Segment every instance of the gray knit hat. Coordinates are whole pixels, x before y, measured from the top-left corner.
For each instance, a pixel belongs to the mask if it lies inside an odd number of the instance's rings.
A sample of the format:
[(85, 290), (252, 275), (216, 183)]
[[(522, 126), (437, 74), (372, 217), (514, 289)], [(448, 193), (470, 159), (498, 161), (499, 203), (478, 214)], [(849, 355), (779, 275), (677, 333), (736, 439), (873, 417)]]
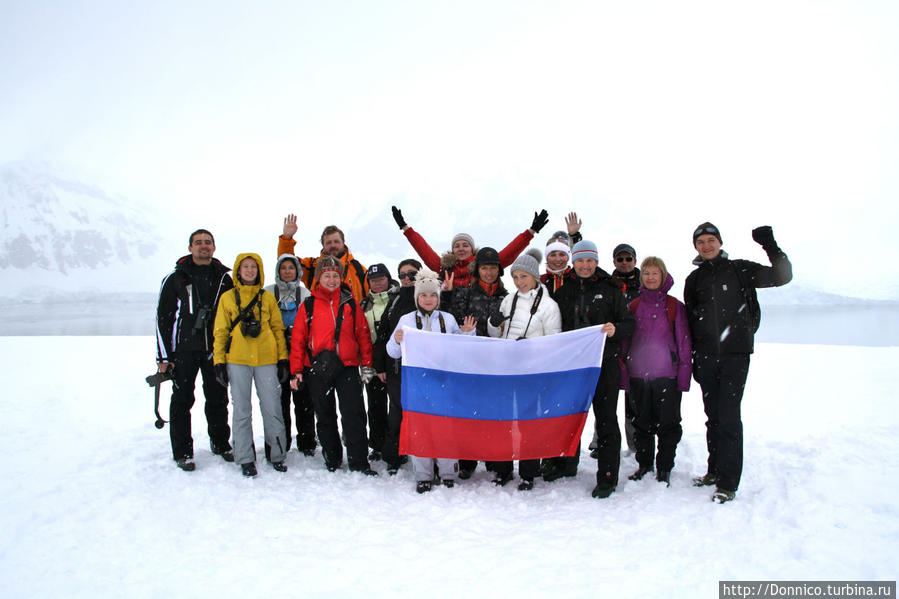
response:
[(476, 247), (472, 236), (466, 233), (458, 233), (451, 239), (450, 250), (457, 241), (463, 240), (467, 242), (471, 247), (474, 252)]
[(539, 249), (534, 248), (530, 248), (517, 257), (515, 261), (511, 266), (509, 270), (513, 273), (516, 271), (524, 271), (533, 276), (539, 281), (540, 275), (539, 266), (543, 256)]

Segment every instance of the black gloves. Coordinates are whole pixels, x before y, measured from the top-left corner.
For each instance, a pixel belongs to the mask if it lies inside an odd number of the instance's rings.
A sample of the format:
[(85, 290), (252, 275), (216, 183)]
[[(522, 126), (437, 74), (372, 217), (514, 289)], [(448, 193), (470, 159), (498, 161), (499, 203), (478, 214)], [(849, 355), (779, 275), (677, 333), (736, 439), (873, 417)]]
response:
[(229, 379), (226, 364), (215, 364), (214, 367), (215, 374), (215, 378), (218, 383), (224, 387), (228, 386)]
[(287, 383), (290, 377), (289, 360), (279, 360), (277, 363), (277, 370), (279, 383), (283, 384)]
[(535, 212), (534, 218), (530, 229), (537, 233), (547, 224), (549, 219), (547, 211), (544, 208), (539, 214)]
[(494, 327), (499, 327), (506, 318), (504, 316), (501, 311), (497, 310), (490, 315), (489, 320), (489, 324)]
[(396, 207), (397, 206), (392, 206), (392, 211), (393, 217), (395, 221), (401, 230), (407, 226), (407, 224), (404, 219), (402, 215), (401, 210)]
[(768, 226), (762, 226), (754, 229), (753, 228), (752, 235), (753, 240), (760, 244), (765, 250), (775, 249), (777, 248), (777, 244), (774, 238), (772, 227)]

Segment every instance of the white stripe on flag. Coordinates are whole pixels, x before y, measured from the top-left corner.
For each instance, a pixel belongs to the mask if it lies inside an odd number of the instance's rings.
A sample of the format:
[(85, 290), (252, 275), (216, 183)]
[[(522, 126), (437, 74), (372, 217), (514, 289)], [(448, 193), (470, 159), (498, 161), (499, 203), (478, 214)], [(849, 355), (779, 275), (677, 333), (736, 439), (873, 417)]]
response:
[(585, 328), (553, 335), (521, 340), (515, 340), (443, 334), (423, 331), (408, 327), (403, 328), (402, 361), (405, 366), (470, 374), (511, 375), (557, 372), (580, 369), (600, 367), (604, 350), (605, 334), (600, 332), (600, 325)]

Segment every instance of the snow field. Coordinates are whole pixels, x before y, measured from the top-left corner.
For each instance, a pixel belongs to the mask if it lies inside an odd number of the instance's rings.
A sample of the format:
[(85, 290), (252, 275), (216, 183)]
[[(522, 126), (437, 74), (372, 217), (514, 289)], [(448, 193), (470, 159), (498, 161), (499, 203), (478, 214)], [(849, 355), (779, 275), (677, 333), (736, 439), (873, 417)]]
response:
[(539, 596), (716, 597), (718, 580), (788, 579), (819, 580), (895, 579), (899, 529), (896, 495), (899, 477), (899, 424), (889, 383), (899, 356), (899, 348), (758, 344), (744, 398), (745, 466), (737, 501), (719, 506), (709, 501), (711, 489), (690, 487), (690, 477), (705, 473), (705, 422), (698, 385), (683, 400), (684, 431), (669, 489), (649, 477), (636, 483), (626, 479), (637, 466), (632, 457), (622, 458), (619, 490), (608, 500), (591, 499), (596, 464), (587, 454), (593, 416), (585, 429), (579, 477), (547, 483), (538, 478), (532, 493), (517, 492), (515, 483), (496, 489), (481, 464), (473, 479), (417, 496), (409, 465), (391, 478), (378, 461), (379, 478), (325, 470), (319, 453), (311, 459), (291, 451), (286, 475), (273, 471), (262, 459), (262, 422), (257, 409), (254, 420), (260, 475), (253, 481), (209, 452), (200, 392), (192, 414), (197, 472), (183, 473), (171, 461), (168, 431), (153, 428), (152, 391), (142, 379), (153, 370), (153, 339), (146, 337), (3, 337), (0, 346), (9, 391), (0, 403), (0, 448), (5, 458), (0, 571), (8, 597), (128, 597), (375, 596)]

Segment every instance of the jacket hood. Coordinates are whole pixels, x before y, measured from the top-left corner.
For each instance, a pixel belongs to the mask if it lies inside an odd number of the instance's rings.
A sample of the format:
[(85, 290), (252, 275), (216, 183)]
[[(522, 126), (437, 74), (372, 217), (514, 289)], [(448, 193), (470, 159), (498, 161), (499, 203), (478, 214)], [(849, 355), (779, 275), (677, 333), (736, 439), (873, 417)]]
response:
[(655, 294), (659, 294), (663, 296), (668, 294), (673, 287), (674, 283), (674, 279), (670, 273), (668, 273), (665, 280), (663, 281), (661, 286), (656, 290), (649, 290), (645, 289), (642, 285), (642, 283), (640, 287), (641, 295)]
[[(262, 287), (264, 284), (264, 277), (263, 264), (260, 256), (255, 253), (240, 253), (235, 260), (233, 270), (233, 278), (235, 287), (239, 288), (246, 287)], [(254, 259), (256, 261), (258, 269), (258, 284), (249, 286), (241, 283), (238, 273), (240, 263), (247, 257)]]
[(278, 257), (275, 269), (274, 277), (276, 284), (282, 284), (286, 283), (280, 279), (280, 265), (286, 260), (292, 261), (297, 269), (297, 277), (292, 283), (297, 283), (302, 280), (304, 272), (301, 264), (299, 260), (294, 254), (285, 253)]

